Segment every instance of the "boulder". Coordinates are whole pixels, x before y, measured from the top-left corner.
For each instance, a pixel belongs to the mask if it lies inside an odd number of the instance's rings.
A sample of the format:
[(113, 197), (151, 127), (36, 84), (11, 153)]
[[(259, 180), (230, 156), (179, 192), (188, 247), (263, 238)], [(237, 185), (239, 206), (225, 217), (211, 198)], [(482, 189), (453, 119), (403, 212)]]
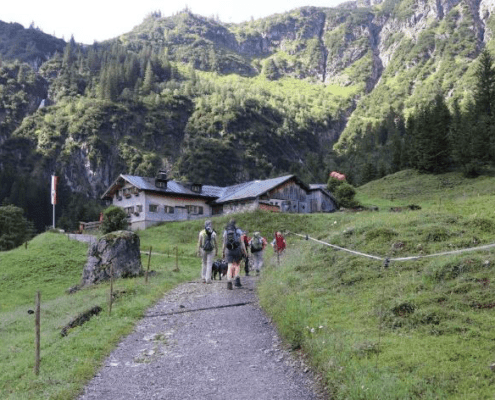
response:
[(96, 242), (92, 243), (88, 250), (88, 259), (83, 271), (82, 282), (83, 286), (94, 284), (103, 281), (109, 280), (113, 269), (113, 278), (135, 277), (143, 274), (140, 251), (140, 241), (139, 237), (136, 233), (129, 231), (116, 231), (105, 235)]

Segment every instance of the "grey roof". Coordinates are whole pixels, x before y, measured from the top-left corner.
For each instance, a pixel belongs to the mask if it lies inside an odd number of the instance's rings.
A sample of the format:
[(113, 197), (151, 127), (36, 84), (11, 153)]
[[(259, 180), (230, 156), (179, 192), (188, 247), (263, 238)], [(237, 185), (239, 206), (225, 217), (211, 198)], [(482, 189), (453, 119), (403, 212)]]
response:
[(135, 176), (131, 175), (120, 175), (103, 195), (102, 199), (113, 193), (120, 185), (118, 184), (119, 180), (123, 179), (139, 189), (140, 190), (151, 191), (163, 193), (178, 194), (205, 197), (211, 197), (215, 198), (218, 197), (218, 189), (222, 189), (209, 185), (205, 191), (205, 186), (202, 187), (202, 192), (198, 193), (194, 192), (179, 182), (171, 180), (167, 181), (166, 188), (160, 188), (155, 186), (155, 178)]
[(259, 181), (259, 180), (247, 182), (225, 188), (224, 192), (222, 194), (215, 202), (220, 203), (244, 199), (254, 198), (263, 194), (294, 177), (294, 174), (281, 177)]
[(139, 189), (159, 192), (179, 194), (196, 195), (196, 193), (178, 183), (178, 182), (171, 180), (167, 181), (167, 185), (166, 188), (160, 188), (156, 187), (155, 182), (155, 178), (143, 177), (128, 175), (120, 175), (127, 181)]
[(327, 184), (309, 184), (310, 189), (313, 190), (321, 189), (325, 189), (327, 188)]
[[(141, 190), (163, 193), (187, 195), (192, 196), (206, 197), (216, 199), (214, 202), (218, 204), (245, 199), (252, 199), (262, 195), (291, 179), (296, 178), (294, 174), (265, 180), (256, 180), (222, 188), (217, 186), (207, 185), (203, 185), (200, 193), (194, 192), (178, 181), (168, 180), (166, 188), (158, 188), (155, 184), (155, 178), (135, 176), (131, 175), (120, 175), (110, 187), (103, 195), (102, 198), (111, 196), (122, 186), (118, 181), (124, 180)], [(301, 185), (308, 190), (311, 188), (298, 180)]]
[(224, 188), (216, 186), (207, 185), (203, 185), (201, 194), (204, 194), (205, 196), (212, 197), (216, 197), (216, 198), (220, 197), (225, 190), (227, 188)]

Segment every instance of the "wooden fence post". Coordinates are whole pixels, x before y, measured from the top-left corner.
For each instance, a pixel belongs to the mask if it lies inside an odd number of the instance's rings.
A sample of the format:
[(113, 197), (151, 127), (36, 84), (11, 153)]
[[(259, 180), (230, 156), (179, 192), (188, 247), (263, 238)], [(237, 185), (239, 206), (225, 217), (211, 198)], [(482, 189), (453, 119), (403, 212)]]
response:
[(178, 261), (178, 255), (179, 251), (178, 246), (175, 247), (176, 253), (176, 264), (175, 269), (174, 271), (178, 272), (180, 271)]
[(109, 303), (109, 316), (111, 315), (113, 298), (113, 264), (111, 264), (110, 269), (110, 284)]
[(146, 273), (145, 271), (145, 282), (147, 285), (148, 281), (148, 276), (150, 265), (151, 254), (152, 250), (152, 246), (150, 246), (148, 260)]
[(39, 289), (36, 294), (35, 319), (35, 360), (34, 371), (35, 375), (39, 375), (40, 361), (40, 303), (41, 295)]

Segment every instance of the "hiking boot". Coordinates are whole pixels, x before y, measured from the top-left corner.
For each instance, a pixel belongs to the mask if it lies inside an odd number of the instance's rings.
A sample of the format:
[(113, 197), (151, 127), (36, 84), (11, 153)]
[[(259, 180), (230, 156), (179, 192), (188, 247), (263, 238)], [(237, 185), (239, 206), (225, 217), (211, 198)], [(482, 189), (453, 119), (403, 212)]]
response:
[(230, 281), (228, 282), (227, 283), (227, 289), (229, 290), (233, 290), (233, 286), (231, 281)]
[(241, 283), (240, 282), (240, 277), (236, 277), (235, 280), (235, 286), (238, 287), (242, 287)]

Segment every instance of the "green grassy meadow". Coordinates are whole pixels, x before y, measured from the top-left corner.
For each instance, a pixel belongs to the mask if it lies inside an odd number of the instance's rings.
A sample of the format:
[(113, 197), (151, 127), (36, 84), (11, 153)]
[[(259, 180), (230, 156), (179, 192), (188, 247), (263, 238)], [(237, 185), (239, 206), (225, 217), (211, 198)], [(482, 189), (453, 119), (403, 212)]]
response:
[[(273, 319), (286, 343), (296, 352), (301, 352), (320, 375), (332, 399), (493, 399), (495, 391), (495, 373), (489, 368), (495, 361), (495, 290), (491, 282), (495, 268), (495, 249), (401, 261), (395, 258), (429, 255), (495, 243), (495, 177), (466, 179), (457, 174), (423, 175), (413, 171), (403, 171), (358, 188), (357, 198), (365, 206), (377, 206), (379, 211), (343, 212), (309, 215), (278, 214), (258, 212), (235, 215), (238, 225), (252, 233), (257, 229), (270, 241), (275, 230), (287, 231), (288, 249), (278, 264), (271, 249), (266, 250), (266, 265), (258, 287), (261, 305)], [(88, 245), (71, 241), (63, 234), (47, 233), (37, 236), (25, 247), (0, 254), (0, 399), (74, 399), (122, 337), (130, 332), (143, 313), (166, 292), (181, 282), (199, 278), (200, 264), (195, 255), (197, 235), (204, 221), (188, 221), (161, 225), (140, 232), (143, 268), (148, 264), (148, 252), (151, 246), (150, 269), (154, 271), (146, 285), (143, 277), (115, 281), (114, 288), (119, 294), (109, 316), (107, 303), (109, 284), (102, 284), (68, 295), (65, 290), (80, 282)], [(34, 316), (26, 312), (33, 308), (36, 290), (41, 290), (41, 364), (39, 377), (34, 375)], [(94, 305), (100, 305), (104, 310), (84, 325), (71, 330), (66, 338), (60, 335), (61, 329), (76, 316)], [(290, 233), (308, 234), (311, 238), (382, 258), (388, 257), (392, 260), (386, 269), (383, 261), (356, 255), (296, 236)], [(230, 216), (212, 218), (215, 230), (221, 231)], [(174, 249), (177, 245), (179, 253), (177, 272)], [(411, 204), (422, 208), (411, 210)]]

